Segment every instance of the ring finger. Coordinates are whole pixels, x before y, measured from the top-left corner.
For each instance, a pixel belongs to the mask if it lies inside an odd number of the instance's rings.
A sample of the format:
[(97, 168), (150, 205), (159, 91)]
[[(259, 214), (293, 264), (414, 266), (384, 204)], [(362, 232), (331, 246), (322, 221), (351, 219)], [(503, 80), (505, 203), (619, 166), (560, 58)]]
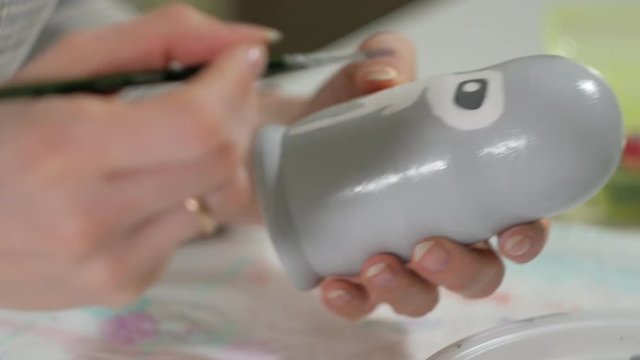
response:
[[(117, 242), (111, 247), (98, 256), (88, 260), (83, 275), (87, 288), (93, 288), (94, 296), (101, 301), (101, 305), (114, 306), (120, 306), (131, 302), (161, 275), (176, 248), (181, 244), (198, 236), (205, 235), (197, 214), (190, 212), (184, 205), (180, 204), (141, 222), (122, 237), (122, 241)], [(202, 198), (206, 205), (218, 209), (215, 204), (222, 206), (232, 200), (235, 195), (231, 184), (227, 190), (208, 194)], [(214, 212), (212, 220), (215, 222), (219, 221)]]
[(103, 197), (102, 205), (102, 211), (114, 214), (119, 218), (127, 220), (120, 224), (120, 231), (128, 232), (130, 228), (135, 227), (172, 207), (179, 207), (185, 199), (200, 194), (209, 194), (210, 206), (217, 206), (215, 194), (227, 191), (232, 185), (237, 187), (241, 185), (247, 187), (246, 175), (237, 167), (235, 171), (232, 166), (215, 166), (215, 162), (209, 158), (190, 164), (182, 164), (153, 169), (127, 172), (118, 174), (104, 180), (104, 184), (107, 189)]

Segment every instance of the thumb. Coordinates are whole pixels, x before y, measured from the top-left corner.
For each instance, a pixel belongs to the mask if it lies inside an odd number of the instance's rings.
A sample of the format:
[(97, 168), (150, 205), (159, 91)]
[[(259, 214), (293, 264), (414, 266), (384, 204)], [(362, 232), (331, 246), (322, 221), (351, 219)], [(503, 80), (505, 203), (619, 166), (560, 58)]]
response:
[(266, 64), (266, 50), (261, 46), (240, 45), (227, 51), (221, 56), (215, 59), (213, 63), (202, 71), (198, 76), (187, 82), (185, 90), (193, 96), (199, 94), (225, 102), (226, 107), (237, 108), (238, 101), (254, 90), (256, 80), (258, 79), (263, 72)]
[(244, 147), (248, 147), (253, 131), (257, 126), (258, 121), (256, 84), (266, 65), (266, 51), (264, 47), (257, 45), (252, 46), (244, 45), (233, 48), (217, 58), (213, 64), (205, 69), (196, 77), (187, 83), (181, 96), (192, 99), (196, 99), (197, 103), (210, 105), (218, 110), (219, 117), (223, 119), (232, 135)]
[(232, 151), (227, 147), (232, 146), (237, 155), (243, 157), (257, 124), (255, 91), (256, 81), (265, 63), (265, 52), (262, 48), (242, 45), (229, 50), (216, 57), (214, 62), (189, 81), (171, 91), (130, 104), (135, 114), (125, 120), (112, 122), (113, 132), (109, 147), (115, 158), (114, 163), (126, 164), (130, 167), (153, 163), (166, 163), (197, 159), (210, 153), (215, 148), (217, 152)]

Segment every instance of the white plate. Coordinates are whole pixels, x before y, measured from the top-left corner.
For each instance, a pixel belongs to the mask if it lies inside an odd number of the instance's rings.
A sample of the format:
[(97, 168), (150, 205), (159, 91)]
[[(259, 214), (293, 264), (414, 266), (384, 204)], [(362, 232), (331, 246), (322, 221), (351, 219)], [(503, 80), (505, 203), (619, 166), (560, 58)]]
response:
[(426, 360), (640, 360), (640, 309), (592, 313), (572, 313), (544, 316), (521, 321), (489, 330), (456, 342)]

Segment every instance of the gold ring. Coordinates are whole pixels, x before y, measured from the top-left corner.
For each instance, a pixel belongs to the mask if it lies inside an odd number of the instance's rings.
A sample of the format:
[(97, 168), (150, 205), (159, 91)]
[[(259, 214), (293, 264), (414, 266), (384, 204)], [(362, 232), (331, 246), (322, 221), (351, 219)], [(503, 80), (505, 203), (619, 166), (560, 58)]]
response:
[(185, 208), (189, 211), (197, 215), (200, 223), (203, 237), (210, 237), (214, 235), (219, 225), (212, 213), (211, 209), (207, 205), (201, 198), (193, 197), (186, 199), (184, 203)]

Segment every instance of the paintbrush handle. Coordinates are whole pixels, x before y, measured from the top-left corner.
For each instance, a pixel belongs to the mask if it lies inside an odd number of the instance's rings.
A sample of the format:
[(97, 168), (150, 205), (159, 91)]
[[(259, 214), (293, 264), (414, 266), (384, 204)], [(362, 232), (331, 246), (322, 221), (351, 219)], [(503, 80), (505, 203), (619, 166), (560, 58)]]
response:
[[(0, 88), (0, 99), (14, 98), (19, 97), (35, 97), (56, 94), (87, 93), (102, 94), (112, 94), (126, 87), (181, 81), (186, 80), (199, 72), (205, 66), (200, 65), (183, 68), (163, 70), (105, 75), (83, 79), (58, 82), (19, 85)], [(284, 60), (275, 58), (269, 61), (263, 76), (266, 77), (288, 71), (297, 70), (288, 66)]]
[[(206, 64), (181, 68), (171, 68), (163, 70), (113, 74), (68, 81), (28, 84), (17, 85), (0, 88), (0, 99), (23, 97), (34, 97), (58, 94), (85, 93), (102, 94), (112, 94), (127, 87), (179, 81), (186, 80), (200, 71)], [(269, 59), (262, 77), (267, 77), (282, 73), (306, 69), (338, 62), (351, 62), (360, 61), (374, 57), (390, 55), (390, 50), (379, 50), (372, 52), (358, 52), (350, 54), (335, 54), (331, 55), (323, 54), (286, 54), (282, 56)]]

